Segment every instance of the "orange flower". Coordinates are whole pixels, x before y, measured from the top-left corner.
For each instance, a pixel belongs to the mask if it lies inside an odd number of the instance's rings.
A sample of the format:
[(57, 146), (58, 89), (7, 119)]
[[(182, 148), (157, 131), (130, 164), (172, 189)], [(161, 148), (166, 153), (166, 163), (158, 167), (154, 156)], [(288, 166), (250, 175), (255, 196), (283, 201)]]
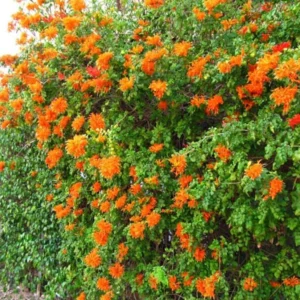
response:
[(259, 162), (257, 162), (257, 163), (247, 168), (245, 172), (246, 176), (250, 177), (253, 180), (260, 176), (262, 172), (263, 168), (263, 165)]
[(82, 116), (77, 116), (73, 121), (71, 127), (72, 125), (73, 130), (77, 132), (80, 131), (80, 130), (84, 124), (85, 120), (86, 119)]
[(69, 0), (70, 5), (74, 11), (81, 11), (86, 8), (86, 5), (84, 0)]
[(66, 30), (71, 31), (77, 28), (79, 25), (81, 21), (81, 18), (76, 16), (71, 16), (63, 18), (63, 24)]
[(100, 159), (99, 164), (99, 169), (102, 176), (107, 179), (111, 179), (116, 175), (120, 173), (120, 158), (117, 156), (110, 156), (112, 157), (104, 158)]
[(156, 278), (152, 275), (150, 276), (148, 281), (151, 288), (155, 290), (157, 290), (158, 286), (158, 282)]
[(138, 285), (142, 285), (143, 284), (144, 274), (140, 273), (136, 275), (135, 281), (137, 284)]
[(298, 60), (294, 60), (292, 57), (291, 59), (279, 65), (277, 69), (274, 72), (276, 80), (277, 79), (281, 79), (288, 78), (292, 81), (296, 81), (299, 82), (298, 78), (298, 74), (296, 74), (300, 72), (300, 59)]
[(282, 192), (283, 186), (283, 181), (277, 178), (275, 178), (271, 180), (269, 184), (269, 191), (268, 196), (274, 199), (278, 193)]
[(153, 80), (149, 87), (152, 91), (155, 97), (158, 97), (156, 98), (161, 99), (163, 96), (167, 88), (167, 82), (159, 80)]
[(44, 127), (38, 126), (36, 130), (36, 137), (39, 142), (43, 142), (48, 140), (49, 136), (51, 135), (51, 131), (50, 128), (46, 127)]
[(225, 162), (229, 161), (228, 160), (231, 156), (231, 151), (226, 147), (222, 145), (218, 145), (214, 150), (217, 154), (220, 159)]
[(206, 64), (210, 59), (212, 57), (208, 56), (205, 56), (207, 57), (200, 57), (193, 61), (190, 66), (188, 70), (187, 75), (189, 77), (197, 77), (202, 78), (202, 73), (204, 68)]
[(104, 201), (104, 202), (100, 204), (100, 211), (103, 213), (109, 212), (111, 205), (109, 201)]
[(204, 0), (204, 5), (206, 9), (210, 12), (217, 6), (220, 4), (225, 3), (226, 3), (227, 0)]
[(169, 282), (169, 286), (172, 291), (175, 291), (180, 288), (180, 284), (177, 280), (176, 276), (169, 276), (168, 280)]
[(230, 63), (228, 62), (219, 62), (217, 66), (220, 73), (225, 74), (231, 72), (232, 67)]
[(101, 189), (101, 184), (99, 182), (95, 182), (93, 185), (92, 189), (94, 193), (98, 193)]
[(78, 300), (86, 300), (86, 296), (84, 292), (79, 293), (81, 294), (75, 299)]
[(77, 158), (85, 154), (85, 147), (87, 146), (88, 142), (86, 136), (82, 135), (75, 135), (73, 139), (67, 140), (66, 145), (66, 149), (68, 153), (69, 154), (76, 158)]
[(113, 53), (111, 52), (106, 52), (104, 53), (99, 55), (98, 60), (97, 58), (96, 64), (99, 69), (106, 70), (110, 68), (109, 63), (113, 56)]
[(171, 172), (175, 173), (176, 176), (183, 173), (185, 170), (187, 164), (186, 161), (185, 156), (181, 155), (177, 154), (179, 155), (173, 155), (169, 160), (172, 165)]
[(57, 147), (53, 148), (55, 149), (49, 151), (45, 160), (45, 162), (47, 165), (49, 169), (50, 169), (54, 168), (62, 157), (63, 155), (63, 151)]
[(119, 263), (115, 263), (115, 264), (109, 267), (109, 273), (112, 277), (116, 279), (122, 277), (124, 273), (124, 267)]
[(190, 175), (182, 175), (178, 180), (178, 181), (180, 185), (181, 189), (183, 189), (187, 187), (188, 187), (189, 183), (193, 180), (193, 177)]
[(128, 196), (124, 195), (120, 197), (116, 200), (115, 205), (115, 207), (118, 209), (120, 209), (124, 207), (126, 203), (127, 197)]
[(218, 114), (219, 112), (219, 105), (223, 104), (224, 103), (223, 98), (219, 95), (215, 95), (215, 96), (209, 99), (207, 103), (206, 113), (209, 115), (213, 114), (214, 115)]
[(286, 113), (289, 111), (291, 102), (292, 102), (295, 97), (298, 90), (296, 86), (294, 87), (280, 87), (273, 90), (271, 95), (270, 96), (274, 101), (275, 102), (275, 106), (278, 106), (283, 105), (283, 112)]
[(0, 161), (0, 172), (3, 172), (5, 167), (5, 162), (4, 161)]
[(144, 237), (144, 233), (145, 227), (144, 223), (140, 222), (136, 222), (138, 223), (131, 224), (129, 230), (131, 237), (135, 239), (143, 239)]
[(192, 43), (184, 41), (185, 42), (176, 43), (174, 46), (174, 54), (177, 56), (183, 57), (187, 56), (189, 50), (192, 46)]
[(197, 20), (199, 21), (203, 21), (205, 19), (206, 15), (206, 13), (201, 11), (196, 7), (193, 8), (193, 12), (195, 15)]
[(205, 100), (204, 96), (201, 96), (195, 95), (191, 100), (190, 102), (191, 106), (194, 106), (199, 108), (202, 104), (205, 104)]
[(120, 86), (120, 90), (123, 92), (124, 92), (128, 90), (133, 88), (134, 83), (134, 79), (132, 76), (131, 78), (125, 77), (126, 78), (122, 78), (119, 82)]
[(63, 114), (66, 110), (68, 106), (67, 100), (65, 98), (61, 97), (59, 98), (57, 98), (52, 101), (50, 106), (53, 112), (57, 113), (58, 114)]
[(153, 9), (157, 9), (158, 8), (164, 4), (164, 0), (145, 0), (144, 2), (146, 6)]
[(252, 292), (257, 286), (258, 284), (253, 280), (255, 279), (250, 278), (246, 278), (244, 281), (243, 288), (244, 286), (244, 290)]
[(149, 147), (150, 152), (155, 153), (156, 153), (162, 150), (164, 146), (164, 144), (153, 144), (153, 145)]
[(159, 35), (154, 35), (156, 36), (147, 36), (146, 43), (148, 45), (156, 46), (158, 47), (162, 47), (163, 45), (163, 44)]
[(84, 259), (85, 264), (90, 267), (93, 268), (97, 268), (101, 263), (101, 258), (97, 253), (97, 249), (93, 249)]
[(205, 259), (206, 253), (205, 249), (198, 247), (197, 247), (194, 253), (194, 255), (193, 255), (196, 261), (201, 262)]
[(102, 277), (98, 279), (97, 284), (97, 288), (100, 290), (105, 292), (110, 290), (111, 288), (110, 283), (108, 279), (104, 277)]
[(129, 249), (124, 243), (122, 243), (118, 245), (118, 252), (117, 257), (118, 261), (120, 261), (121, 262), (127, 254)]
[(90, 129), (91, 128), (93, 130), (98, 131), (102, 129), (105, 129), (105, 124), (103, 116), (100, 114), (96, 114), (92, 113), (89, 118)]
[(146, 220), (149, 227), (153, 227), (157, 225), (160, 221), (161, 217), (159, 213), (153, 212), (148, 215), (147, 214)]
[(219, 272), (217, 272), (211, 276), (204, 279), (198, 279), (196, 282), (196, 287), (197, 291), (201, 293), (202, 296), (206, 298), (207, 297), (214, 298), (215, 296), (215, 284), (217, 281), (219, 277)]
[(294, 277), (284, 279), (283, 282), (284, 285), (287, 286), (293, 287), (299, 285), (300, 285), (300, 279), (295, 276), (292, 276)]

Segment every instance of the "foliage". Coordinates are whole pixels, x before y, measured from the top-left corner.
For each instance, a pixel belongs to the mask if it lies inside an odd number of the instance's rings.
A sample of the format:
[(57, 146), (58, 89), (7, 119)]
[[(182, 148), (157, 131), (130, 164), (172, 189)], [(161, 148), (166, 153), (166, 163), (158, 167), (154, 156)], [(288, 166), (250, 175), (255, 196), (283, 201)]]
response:
[[(2, 138), (10, 145), (14, 139), (30, 141), (30, 146), (22, 150), (25, 156), (13, 158), (20, 160), (20, 167), (12, 170), (9, 165), (13, 151), (3, 151), (1, 161), (1, 202), (19, 195), (29, 210), (34, 208), (34, 198), (41, 207), (34, 215), (25, 211), (24, 215), (36, 219), (35, 227), (40, 228), (40, 220), (44, 220), (52, 239), (59, 238), (60, 254), (54, 258), (63, 266), (46, 289), (51, 300), (54, 296), (54, 290), (61, 282), (63, 297), (82, 299), (194, 299), (214, 297), (220, 299), (296, 299), (300, 297), (299, 232), (300, 196), (299, 172), (300, 122), (299, 116), (300, 30), (300, 4), (296, 2), (229, 1), (225, 0), (172, 0), (118, 1), (118, 10), (111, 1), (86, 3), (82, 0), (38, 0), (34, 2), (23, 1), (23, 9), (14, 15), (9, 28), (20, 31), (21, 54), (17, 57), (7, 55), (0, 59), (9, 69), (8, 74), (2, 76), (2, 89), (0, 93)], [(37, 184), (27, 174), (37, 168), (43, 182), (35, 193), (22, 194), (9, 188), (12, 179), (28, 185)], [(44, 265), (56, 251), (54, 245), (47, 258), (36, 267), (55, 272), (55, 265)], [(17, 272), (17, 266), (5, 257), (5, 266)], [(7, 245), (14, 247), (19, 240), (14, 236)], [(7, 217), (20, 215), (16, 206)], [(57, 230), (55, 216), (61, 229)], [(17, 256), (21, 249), (14, 249)]]

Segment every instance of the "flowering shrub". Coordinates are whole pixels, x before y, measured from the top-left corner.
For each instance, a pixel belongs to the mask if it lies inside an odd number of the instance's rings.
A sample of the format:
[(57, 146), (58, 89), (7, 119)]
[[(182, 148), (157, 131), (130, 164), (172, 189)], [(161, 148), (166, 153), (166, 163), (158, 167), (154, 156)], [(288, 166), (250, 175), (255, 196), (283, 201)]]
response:
[[(1, 129), (5, 135), (14, 130), (24, 139), (27, 131), (36, 136), (31, 146), (39, 150), (36, 159), (46, 181), (39, 187), (51, 207), (49, 215), (55, 216), (60, 225), (60, 253), (57, 257), (62, 265), (61, 277), (55, 276), (53, 287), (60, 279), (64, 297), (83, 299), (197, 299), (205, 298), (233, 299), (296, 299), (300, 297), (299, 260), (300, 233), (299, 228), (300, 202), (299, 166), (300, 156), (299, 97), (300, 69), (300, 4), (280, 1), (264, 2), (216, 0), (172, 0), (118, 1), (118, 10), (111, 1), (51, 0), (21, 1), (23, 9), (13, 15), (9, 28), (20, 32), (19, 43), (22, 49), (19, 56), (4, 55), (0, 60), (10, 71), (1, 77), (0, 105)], [(15, 169), (8, 167), (9, 153), (4, 153), (0, 165), (0, 174), (15, 174)], [(34, 162), (32, 153), (28, 150), (22, 159)]]

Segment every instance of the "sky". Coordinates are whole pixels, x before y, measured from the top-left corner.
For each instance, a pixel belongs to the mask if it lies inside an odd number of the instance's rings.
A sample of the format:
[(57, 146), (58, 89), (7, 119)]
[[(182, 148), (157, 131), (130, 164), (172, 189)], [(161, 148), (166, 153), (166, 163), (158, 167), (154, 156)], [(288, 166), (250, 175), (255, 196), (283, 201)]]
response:
[(0, 42), (1, 40), (0, 47), (0, 56), (6, 54), (15, 54), (18, 52), (18, 48), (15, 42), (17, 36), (14, 32), (10, 32), (10, 34), (7, 30), (7, 25), (10, 20), (11, 20), (10, 16), (18, 10), (18, 4), (13, 0), (5, 0), (0, 1), (6, 3), (2, 3), (0, 10)]

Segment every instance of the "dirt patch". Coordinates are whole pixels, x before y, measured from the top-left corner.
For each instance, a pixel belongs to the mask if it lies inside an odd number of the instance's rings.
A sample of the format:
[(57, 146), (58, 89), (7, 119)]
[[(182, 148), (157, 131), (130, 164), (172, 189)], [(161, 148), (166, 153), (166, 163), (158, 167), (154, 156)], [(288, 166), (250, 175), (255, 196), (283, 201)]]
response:
[(21, 288), (16, 288), (18, 289), (4, 291), (4, 290), (1, 286), (0, 288), (0, 300), (41, 300), (46, 299), (42, 296), (38, 296), (35, 294), (29, 292)]

